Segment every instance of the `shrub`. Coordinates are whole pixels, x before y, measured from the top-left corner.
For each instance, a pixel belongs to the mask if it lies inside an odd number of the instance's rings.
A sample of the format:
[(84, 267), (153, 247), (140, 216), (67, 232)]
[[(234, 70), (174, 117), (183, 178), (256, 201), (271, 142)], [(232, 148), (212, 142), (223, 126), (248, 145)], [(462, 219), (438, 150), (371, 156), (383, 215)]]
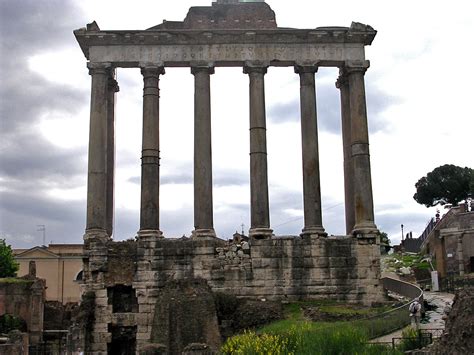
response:
[(19, 267), (18, 263), (14, 260), (13, 252), (10, 245), (7, 245), (4, 239), (0, 239), (0, 278), (15, 277)]
[(288, 345), (288, 339), (280, 335), (263, 334), (258, 336), (252, 331), (246, 331), (244, 334), (238, 335), (228, 339), (224, 344), (221, 349), (222, 354), (234, 354), (238, 355), (243, 354), (249, 355), (266, 354), (273, 354), (277, 355), (282, 354), (295, 354)]
[(282, 354), (309, 354), (313, 355), (360, 354), (398, 354), (401, 352), (379, 345), (373, 345), (367, 344), (367, 336), (364, 330), (345, 325), (341, 325), (337, 327), (320, 328), (314, 327), (309, 321), (298, 325), (293, 325), (285, 332), (257, 334), (253, 332), (246, 332), (228, 339), (220, 350), (224, 354), (246, 354), (253, 355)]
[(26, 323), (23, 319), (7, 314), (3, 314), (5, 315), (0, 316), (0, 334), (6, 334), (13, 330), (18, 330), (24, 332), (27, 330)]

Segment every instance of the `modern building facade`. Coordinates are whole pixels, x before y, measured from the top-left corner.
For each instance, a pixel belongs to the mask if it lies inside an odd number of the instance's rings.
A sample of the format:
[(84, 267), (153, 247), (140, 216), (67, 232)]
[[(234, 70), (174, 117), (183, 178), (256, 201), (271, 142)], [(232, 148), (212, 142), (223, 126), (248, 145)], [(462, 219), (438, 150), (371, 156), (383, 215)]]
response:
[(23, 276), (29, 274), (29, 265), (30, 261), (35, 261), (36, 267), (36, 275), (46, 281), (46, 301), (58, 301), (62, 303), (75, 302), (79, 301), (81, 292), (80, 288), (80, 284), (82, 280), (83, 259), (83, 244), (51, 244), (47, 246), (37, 246), (30, 249), (14, 249), (15, 260), (19, 263), (20, 267), (17, 276)]

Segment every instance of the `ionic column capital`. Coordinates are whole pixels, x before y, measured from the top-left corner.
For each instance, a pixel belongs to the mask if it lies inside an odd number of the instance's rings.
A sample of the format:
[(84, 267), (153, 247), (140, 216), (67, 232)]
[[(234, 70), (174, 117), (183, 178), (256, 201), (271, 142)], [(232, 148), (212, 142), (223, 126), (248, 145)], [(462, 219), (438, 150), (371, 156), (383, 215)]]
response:
[(315, 74), (318, 70), (318, 66), (316, 65), (308, 65), (304, 64), (302, 65), (296, 64), (294, 67), (294, 69), (295, 73), (300, 74), (308, 73)]
[(114, 92), (119, 92), (120, 90), (120, 88), (117, 81), (112, 77), (114, 76), (110, 76), (108, 80), (108, 85), (109, 91)]
[(87, 63), (87, 67), (89, 70), (89, 75), (100, 74), (107, 75), (111, 73), (112, 67), (111, 63), (105, 62), (89, 62)]
[(251, 74), (256, 73), (263, 74), (263, 75), (267, 73), (267, 68), (269, 67), (269, 63), (265, 62), (257, 61), (246, 61), (243, 68), (243, 72), (246, 74)]
[(341, 69), (340, 74), (335, 83), (336, 88), (340, 89), (343, 87), (348, 85), (348, 81), (347, 74), (342, 70)]
[(141, 73), (145, 79), (146, 78), (153, 77), (157, 78), (160, 76), (158, 75), (163, 75), (165, 74), (165, 70), (164, 66), (144, 65), (142, 65), (141, 68)]
[(195, 75), (199, 73), (205, 73), (211, 75), (215, 73), (215, 69), (214, 66), (210, 65), (202, 64), (191, 65), (191, 72), (194, 76)]
[(343, 72), (347, 74), (348, 75), (355, 73), (360, 73), (365, 74), (366, 70), (370, 67), (370, 63), (367, 59), (363, 61), (346, 61), (343, 70)]

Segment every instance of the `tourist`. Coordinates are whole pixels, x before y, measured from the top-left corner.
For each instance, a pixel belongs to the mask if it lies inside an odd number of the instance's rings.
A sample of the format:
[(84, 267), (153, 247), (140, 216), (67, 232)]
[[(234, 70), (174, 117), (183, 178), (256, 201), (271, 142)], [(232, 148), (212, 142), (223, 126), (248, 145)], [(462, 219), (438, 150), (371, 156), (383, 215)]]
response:
[(411, 326), (418, 330), (419, 328), (421, 317), (421, 311), (422, 307), (420, 302), (418, 298), (417, 298), (410, 304), (409, 309), (411, 320)]

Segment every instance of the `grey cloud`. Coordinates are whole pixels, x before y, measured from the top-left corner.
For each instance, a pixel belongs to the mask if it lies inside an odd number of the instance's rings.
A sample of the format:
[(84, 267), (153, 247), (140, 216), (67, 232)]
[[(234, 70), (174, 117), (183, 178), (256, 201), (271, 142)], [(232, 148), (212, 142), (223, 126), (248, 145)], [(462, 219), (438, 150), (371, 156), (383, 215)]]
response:
[(193, 182), (192, 174), (191, 173), (183, 172), (185, 173), (180, 173), (161, 176), (160, 179), (161, 184), (192, 184)]
[(115, 213), (114, 222), (114, 234), (113, 236), (114, 240), (124, 240), (129, 239), (135, 237), (139, 228), (139, 222), (140, 220), (139, 211), (134, 211), (121, 209), (117, 209)]
[(134, 177), (130, 177), (128, 180), (128, 182), (130, 182), (134, 184), (138, 184), (138, 186), (141, 182), (141, 180), (140, 176), (132, 176)]
[[(0, 4), (0, 31), (2, 34), (2, 47), (8, 50), (14, 50), (17, 54), (26, 55), (39, 49), (61, 45), (70, 42), (73, 35), (71, 25), (76, 24), (77, 28), (84, 26), (84, 21), (81, 12), (71, 0), (50, 0), (46, 1), (28, 0), (23, 0), (19, 1), (2, 1)], [(13, 61), (17, 61), (16, 57)]]
[(33, 246), (41, 243), (41, 239), (40, 234), (37, 230), (37, 225), (42, 224), (46, 225), (46, 242), (48, 243), (52, 240), (56, 243), (78, 243), (82, 241), (82, 236), (85, 225), (85, 201), (69, 201), (65, 202), (48, 197), (41, 193), (25, 192), (21, 194), (2, 191), (0, 194), (0, 198), (2, 202), (0, 206), (0, 234), (7, 236), (7, 242), (12, 244), (15, 247), (32, 247), (32, 242), (25, 243), (23, 236), (28, 235), (38, 237), (33, 240)]
[[(249, 179), (247, 175), (240, 171), (236, 170), (227, 170), (217, 169), (214, 171), (213, 182), (213, 187), (215, 188), (219, 187), (232, 186), (238, 185), (237, 186), (249, 184)], [(176, 167), (175, 170), (178, 171), (183, 171), (182, 173), (168, 174), (163, 174), (160, 178), (160, 185), (173, 184), (193, 184), (193, 176), (191, 172), (189, 172), (189, 168), (184, 168)], [(136, 184), (140, 184), (140, 176), (135, 176), (128, 179), (128, 181)]]
[(249, 176), (242, 171), (234, 170), (217, 170), (213, 179), (213, 183), (214, 187), (233, 186), (249, 185)]
[(281, 123), (289, 121), (295, 121), (295, 122), (299, 121), (300, 110), (299, 101), (295, 100), (288, 102), (282, 103), (278, 103), (274, 104), (268, 108), (267, 116), (270, 122), (277, 123)]
[(82, 148), (62, 150), (54, 146), (42, 138), (41, 135), (33, 132), (18, 133), (9, 139), (10, 143), (7, 147), (3, 148), (0, 157), (0, 176), (7, 176), (11, 178), (27, 178), (37, 181), (41, 179), (48, 179), (54, 176), (63, 179), (67, 179), (79, 174), (85, 174), (86, 170), (86, 163), (85, 158), (86, 150)]
[[(341, 130), (340, 98), (338, 90), (332, 84), (325, 84), (318, 85), (316, 90), (318, 121), (318, 126), (321, 131), (332, 133), (340, 134)], [(386, 130), (388, 123), (382, 118), (381, 113), (394, 104), (398, 103), (399, 99), (391, 96), (372, 86), (368, 86), (366, 89), (368, 111), (369, 129), (371, 133)], [(269, 121), (277, 124), (285, 122), (299, 122), (300, 118), (300, 105), (299, 98), (295, 98), (294, 100), (283, 103), (277, 103), (269, 107), (268, 112)]]
[(36, 129), (41, 116), (53, 111), (56, 115), (64, 113), (65, 118), (84, 106), (88, 99), (87, 93), (72, 87), (52, 83), (28, 69), (28, 58), (45, 50), (56, 50), (69, 46), (77, 46), (72, 33), (73, 29), (83, 26), (86, 21), (72, 1), (54, 0), (44, 2), (33, 0), (0, 2), (0, 64), (1, 68), (0, 75), (0, 111), (1, 123), (0, 177), (2, 181), (0, 227), (1, 233), (9, 236), (13, 244), (28, 240), (28, 236), (36, 236), (36, 224), (47, 224), (47, 241), (64, 242), (80, 242), (84, 228), (85, 202), (66, 201), (49, 197), (44, 190), (51, 187), (75, 187), (84, 185), (86, 149), (60, 149), (44, 139)]
[(0, 76), (2, 84), (0, 87), (2, 127), (3, 133), (8, 133), (20, 128), (28, 129), (33, 121), (37, 120), (42, 113), (53, 110), (67, 112), (74, 112), (84, 104), (88, 98), (86, 93), (71, 87), (50, 83), (37, 74), (30, 71), (27, 64), (28, 57), (41, 52), (44, 48), (57, 49), (67, 46), (76, 46), (71, 26), (75, 21), (81, 21), (81, 14), (72, 1), (53, 0), (46, 2), (31, 0), (24, 1), (4, 1), (0, 3), (0, 28), (1, 68)]
[[(192, 207), (186, 207), (188, 208), (183, 208), (178, 211), (163, 211), (161, 214), (160, 222), (166, 237), (181, 237), (183, 234), (189, 237), (191, 232), (194, 228), (193, 211)], [(216, 228), (218, 233), (220, 230)]]
[[(426, 213), (415, 213), (411, 211), (404, 211), (404, 206), (400, 205), (396, 206), (392, 206), (388, 208), (385, 206), (376, 206), (376, 210), (375, 215), (376, 223), (379, 229), (380, 230), (387, 233), (390, 239), (398, 241), (401, 239), (401, 224), (404, 224), (404, 234), (413, 231), (413, 237), (419, 237), (426, 226), (430, 218)], [(384, 214), (380, 212), (385, 211)]]
[[(5, 133), (11, 133), (18, 129), (25, 130), (32, 129), (32, 123), (38, 120), (42, 114), (49, 112), (61, 112), (71, 114), (75, 113), (88, 102), (88, 97), (86, 92), (68, 86), (50, 83), (35, 73), (27, 71), (21, 66), (27, 67), (26, 63), (20, 61), (18, 65), (1, 75), (2, 81), (0, 88), (0, 93), (2, 100), (0, 108), (0, 114), (2, 118), (2, 131)], [(23, 85), (18, 85), (18, 83), (26, 83)]]

